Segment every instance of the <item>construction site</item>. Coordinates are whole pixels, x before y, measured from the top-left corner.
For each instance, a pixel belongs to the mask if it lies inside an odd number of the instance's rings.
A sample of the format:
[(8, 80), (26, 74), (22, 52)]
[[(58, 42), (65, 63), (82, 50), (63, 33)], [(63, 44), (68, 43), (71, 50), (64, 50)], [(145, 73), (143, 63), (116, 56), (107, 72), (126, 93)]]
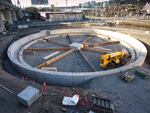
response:
[[(84, 10), (77, 12), (69, 12), (69, 10), (73, 10), (74, 7), (67, 7), (67, 0), (66, 5), (62, 12), (59, 12), (60, 7), (53, 7), (54, 11), (51, 12), (39, 10), (40, 14), (45, 14), (45, 20), (33, 19), (28, 19), (27, 16), (20, 16), (21, 8), (14, 6), (9, 0), (6, 3), (0, 2), (3, 7), (2, 12), (6, 9), (11, 12), (14, 17), (14, 11), (18, 12), (20, 13), (15, 16), (16, 20), (12, 20), (11, 24), (6, 23), (11, 19), (8, 18), (4, 21), (6, 15), (4, 13), (0, 13), (2, 18), (0, 21), (1, 24), (0, 45), (0, 113), (149, 113), (150, 111), (149, 105), (150, 93), (150, 30), (150, 24), (149, 15), (145, 16), (141, 16), (139, 12), (150, 11), (148, 10), (135, 10), (136, 15), (129, 17), (127, 16), (122, 18), (121, 14), (127, 15), (130, 13), (123, 13), (116, 8), (114, 15), (108, 10), (115, 6), (113, 0), (110, 2), (109, 8), (103, 8), (99, 7), (93, 8), (88, 8), (84, 6)], [(131, 5), (123, 5), (119, 2), (120, 7), (131, 8)], [(144, 8), (148, 7), (150, 3), (147, 2)], [(132, 3), (132, 6), (136, 6), (137, 4)], [(81, 8), (82, 5), (75, 9)], [(12, 6), (9, 10), (8, 6)], [(27, 22), (23, 20), (27, 18)], [(35, 0), (33, 3), (36, 4)]]

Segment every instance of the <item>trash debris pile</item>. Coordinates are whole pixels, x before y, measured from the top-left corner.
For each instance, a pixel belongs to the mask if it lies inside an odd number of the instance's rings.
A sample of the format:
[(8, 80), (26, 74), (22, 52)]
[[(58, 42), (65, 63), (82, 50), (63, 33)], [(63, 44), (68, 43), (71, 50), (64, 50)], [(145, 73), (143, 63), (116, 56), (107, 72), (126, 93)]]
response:
[(64, 96), (62, 101), (62, 105), (66, 108), (64, 109), (65, 113), (115, 113), (115, 108), (113, 102), (111, 100), (100, 97), (95, 96), (91, 95), (93, 96), (81, 96), (77, 94), (73, 95), (75, 96), (70, 97)]
[(79, 100), (79, 95), (73, 95), (75, 96), (71, 97), (64, 96), (62, 103), (64, 105), (68, 105), (73, 106), (77, 105), (77, 104)]
[(131, 73), (127, 72), (121, 76), (121, 79), (125, 81), (125, 82), (129, 82), (128, 83), (133, 81), (135, 79), (135, 75)]
[[(37, 101), (43, 103), (42, 109), (42, 113), (45, 111), (47, 111), (47, 113), (54, 113), (60, 111), (60, 113), (115, 113), (115, 108), (111, 98), (107, 98), (107, 96), (102, 96), (102, 92), (101, 95), (95, 92), (89, 90), (85, 90), (78, 88), (73, 88), (57, 87), (48, 87), (46, 86), (46, 82), (44, 81), (42, 89), (40, 90), (36, 88), (31, 86), (27, 86), (27, 88), (26, 88), (18, 94), (18, 98), (21, 104), (25, 106), (32, 107), (33, 102), (34, 103), (36, 104)], [(55, 109), (51, 111), (50, 109)], [(31, 92), (30, 94), (27, 92)]]

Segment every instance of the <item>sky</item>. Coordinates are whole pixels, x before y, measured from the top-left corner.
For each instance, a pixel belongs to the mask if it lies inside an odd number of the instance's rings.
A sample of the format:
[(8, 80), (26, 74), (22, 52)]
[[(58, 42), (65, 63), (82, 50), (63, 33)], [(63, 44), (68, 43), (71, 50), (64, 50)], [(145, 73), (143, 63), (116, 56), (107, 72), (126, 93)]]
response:
[[(66, 0), (48, 0), (50, 5), (53, 4), (56, 6), (66, 6)], [(74, 6), (79, 4), (80, 3), (88, 2), (89, 1), (94, 1), (92, 0), (68, 0), (68, 6)], [(26, 7), (31, 5), (31, 0), (19, 0), (21, 5), (21, 6)], [(106, 0), (94, 0), (97, 2), (108, 1)], [(17, 3), (17, 0), (12, 0), (12, 3), (15, 4)]]

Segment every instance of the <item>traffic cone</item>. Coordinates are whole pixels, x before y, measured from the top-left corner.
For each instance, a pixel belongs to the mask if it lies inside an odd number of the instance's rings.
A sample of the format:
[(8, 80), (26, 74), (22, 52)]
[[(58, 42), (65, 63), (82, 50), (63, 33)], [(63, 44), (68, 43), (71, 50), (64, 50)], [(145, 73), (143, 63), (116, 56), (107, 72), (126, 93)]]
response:
[(46, 83), (44, 80), (43, 87), (43, 95), (46, 95), (47, 90)]

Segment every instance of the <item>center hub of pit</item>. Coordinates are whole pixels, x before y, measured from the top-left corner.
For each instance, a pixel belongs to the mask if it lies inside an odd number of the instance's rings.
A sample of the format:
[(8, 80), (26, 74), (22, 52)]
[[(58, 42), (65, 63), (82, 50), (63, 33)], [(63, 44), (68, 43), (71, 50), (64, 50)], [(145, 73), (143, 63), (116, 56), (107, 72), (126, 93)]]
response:
[(76, 51), (82, 49), (83, 48), (83, 44), (79, 43), (73, 43), (69, 45), (69, 47), (76, 50)]

